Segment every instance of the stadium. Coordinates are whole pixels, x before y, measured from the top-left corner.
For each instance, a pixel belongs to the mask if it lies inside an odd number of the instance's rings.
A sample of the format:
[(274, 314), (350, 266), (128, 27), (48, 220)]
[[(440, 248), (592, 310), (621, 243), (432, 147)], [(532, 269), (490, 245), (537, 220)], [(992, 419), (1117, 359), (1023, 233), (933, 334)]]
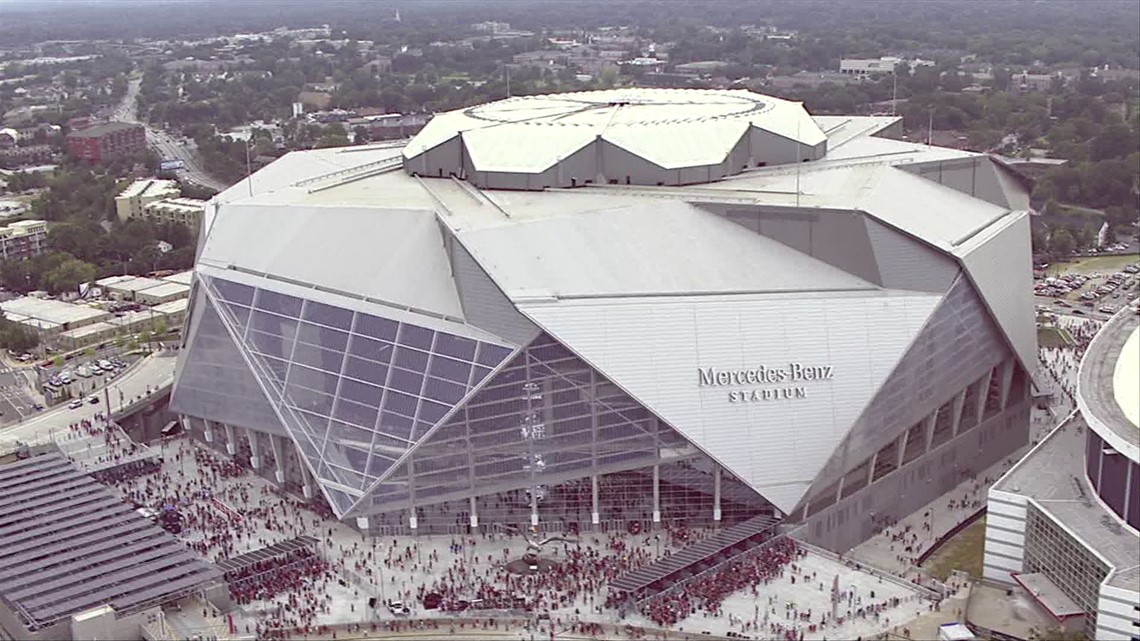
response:
[(191, 304), (171, 404), (192, 437), (240, 458), (271, 481), (328, 504), (335, 516), (378, 534), (447, 533), (510, 523), (551, 531), (780, 523), (802, 540), (841, 552), (868, 538), (876, 529), (919, 508), (1027, 443), (1031, 375), (1036, 363), (1027, 184), (994, 157), (899, 140), (899, 117), (810, 115), (801, 104), (744, 91), (624, 89), (513, 98), (438, 115), (410, 142), (290, 153), (211, 200), (204, 217)]

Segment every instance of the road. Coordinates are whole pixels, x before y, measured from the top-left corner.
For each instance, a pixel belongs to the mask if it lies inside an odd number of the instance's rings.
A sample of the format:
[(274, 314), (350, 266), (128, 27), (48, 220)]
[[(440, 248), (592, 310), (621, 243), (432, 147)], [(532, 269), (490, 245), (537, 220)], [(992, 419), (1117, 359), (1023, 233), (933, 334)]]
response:
[(138, 122), (146, 127), (148, 144), (165, 160), (182, 160), (184, 169), (175, 170), (176, 177), (180, 180), (197, 184), (220, 192), (229, 187), (230, 185), (210, 175), (203, 169), (193, 151), (181, 142), (164, 132), (140, 121), (137, 115), (137, 98), (142, 78), (134, 78), (129, 82), (127, 91), (122, 102), (114, 109), (113, 118), (118, 121), (127, 122)]
[[(75, 409), (70, 409), (65, 405), (37, 414), (15, 425), (0, 428), (0, 449), (6, 449), (17, 441), (33, 444), (43, 442), (47, 439), (66, 434), (71, 424), (84, 419), (92, 419), (96, 413), (105, 412), (104, 402), (96, 404), (85, 404)], [(173, 382), (177, 353), (172, 351), (149, 356), (109, 385), (109, 392), (114, 409), (118, 409), (117, 399), (121, 390), (127, 403), (143, 397), (150, 391), (167, 387)], [(104, 386), (94, 392), (102, 399)]]

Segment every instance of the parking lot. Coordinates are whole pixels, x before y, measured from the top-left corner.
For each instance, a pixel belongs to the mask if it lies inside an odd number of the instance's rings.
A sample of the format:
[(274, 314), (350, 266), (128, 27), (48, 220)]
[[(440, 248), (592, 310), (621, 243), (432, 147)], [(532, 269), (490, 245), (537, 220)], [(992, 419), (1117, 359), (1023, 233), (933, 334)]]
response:
[[(102, 404), (108, 396), (113, 408), (125, 403), (124, 395), (114, 387), (115, 378), (138, 358), (134, 354), (120, 357), (93, 358), (89, 360), (77, 360), (63, 367), (41, 373), (44, 394), (50, 403), (71, 399), (85, 401), (93, 397)], [(106, 395), (100, 390), (104, 386), (111, 386)]]
[[(1094, 271), (1080, 269), (1080, 262), (1070, 268), (1051, 269), (1052, 275), (1035, 278), (1034, 293), (1038, 312), (1080, 316), (1104, 320), (1132, 301), (1136, 300), (1140, 281), (1140, 262), (1136, 262), (1134, 255), (1129, 262), (1114, 270)], [(1098, 264), (1088, 260), (1087, 264)], [(1125, 261), (1115, 261), (1119, 264)]]

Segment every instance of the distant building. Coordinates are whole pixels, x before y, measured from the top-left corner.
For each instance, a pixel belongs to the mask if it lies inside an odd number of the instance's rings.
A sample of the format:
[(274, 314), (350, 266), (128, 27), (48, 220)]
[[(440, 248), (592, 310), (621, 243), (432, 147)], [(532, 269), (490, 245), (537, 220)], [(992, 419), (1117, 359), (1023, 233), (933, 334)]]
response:
[(68, 151), (73, 158), (88, 162), (97, 163), (118, 155), (141, 152), (146, 149), (146, 138), (145, 129), (142, 124), (111, 122), (92, 126), (69, 134), (66, 139)]
[(907, 60), (894, 56), (883, 56), (877, 59), (841, 59), (839, 71), (843, 74), (862, 76), (877, 74), (893, 74), (896, 67), (901, 63), (907, 63), (911, 70), (920, 66), (934, 66), (934, 61), (919, 59)]
[(481, 23), (472, 24), (471, 27), (474, 31), (495, 34), (511, 31), (510, 24), (505, 22), (486, 21)]
[(1032, 74), (1025, 72), (1012, 75), (1009, 86), (1009, 90), (1014, 93), (1039, 92), (1046, 92), (1052, 89), (1058, 83), (1063, 83), (1063, 78), (1052, 74)]
[(350, 128), (363, 127), (367, 130), (369, 139), (373, 141), (405, 139), (419, 133), (432, 118), (431, 114), (386, 114), (356, 119), (349, 121)]
[(16, 169), (30, 166), (47, 164), (52, 162), (54, 158), (53, 149), (48, 145), (32, 145), (23, 147), (17, 146), (12, 146), (8, 148), (0, 148), (0, 168), (7, 169)]
[(189, 198), (174, 198), (150, 203), (143, 208), (142, 218), (161, 223), (167, 223), (172, 222), (184, 224), (195, 230), (198, 229), (205, 206), (205, 201)]
[(30, 258), (42, 254), (46, 248), (47, 222), (40, 220), (26, 220), (14, 222), (0, 228), (0, 257), (6, 260)]
[(145, 179), (135, 181), (115, 198), (117, 216), (120, 221), (143, 217), (145, 208), (151, 204), (163, 200), (177, 198), (182, 194), (178, 182), (171, 180)]

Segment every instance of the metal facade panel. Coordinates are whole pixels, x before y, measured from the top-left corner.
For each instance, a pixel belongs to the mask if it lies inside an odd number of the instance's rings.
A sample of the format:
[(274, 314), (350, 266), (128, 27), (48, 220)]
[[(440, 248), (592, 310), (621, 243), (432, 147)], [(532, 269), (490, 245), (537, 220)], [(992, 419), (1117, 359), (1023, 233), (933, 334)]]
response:
[(1027, 372), (1036, 372), (1037, 344), (1032, 288), (1032, 253), (1028, 212), (1020, 212), (1011, 215), (1005, 220), (980, 234), (963, 247), (965, 252), (961, 259), (967, 273)]
[[(435, 214), (429, 211), (378, 209), (365, 207), (333, 206), (282, 206), (240, 204), (226, 206), (215, 222), (200, 261), (226, 268), (232, 265), (253, 271), (454, 317), (461, 316), (461, 308), (455, 291)], [(327, 250), (335, 247), (336, 260), (329, 260)]]
[(521, 346), (531, 341), (540, 330), (518, 311), (475, 260), (455, 238), (448, 238), (448, 245), (453, 274), (466, 321), (484, 330), (495, 334), (517, 346)]
[(947, 291), (959, 271), (958, 263), (951, 257), (919, 241), (887, 227), (877, 220), (864, 218), (865, 232), (870, 241), (872, 257), (877, 264), (881, 285), (888, 288), (943, 293)]
[[(798, 295), (737, 298), (629, 299), (522, 306), (520, 310), (720, 463), (785, 511), (790, 511), (878, 388), (938, 300), (937, 295), (875, 293), (806, 298)], [(763, 366), (776, 378), (782, 370), (787, 380), (767, 383), (719, 379), (729, 372), (756, 371)], [(805, 380), (804, 373), (809, 371), (821, 380)]]
[(774, 291), (875, 290), (876, 285), (764, 236), (744, 233), (733, 223), (693, 205), (677, 200), (598, 211), (593, 211), (458, 233), (459, 239), (513, 302), (538, 295), (571, 296), (606, 296)]
[[(812, 493), (821, 490), (866, 461), (879, 450), (988, 372), (1009, 354), (1000, 333), (968, 281), (961, 278), (927, 318), (912, 318), (922, 328), (880, 387), (838, 447), (829, 453), (829, 460), (813, 483)], [(891, 331), (889, 327), (869, 325), (867, 329), (874, 334)]]
[(175, 380), (170, 405), (172, 412), (284, 436), (286, 432), (264, 393), (223, 324), (216, 307), (204, 295), (195, 300), (194, 313), (198, 318), (188, 343), (180, 358), (181, 368)]

